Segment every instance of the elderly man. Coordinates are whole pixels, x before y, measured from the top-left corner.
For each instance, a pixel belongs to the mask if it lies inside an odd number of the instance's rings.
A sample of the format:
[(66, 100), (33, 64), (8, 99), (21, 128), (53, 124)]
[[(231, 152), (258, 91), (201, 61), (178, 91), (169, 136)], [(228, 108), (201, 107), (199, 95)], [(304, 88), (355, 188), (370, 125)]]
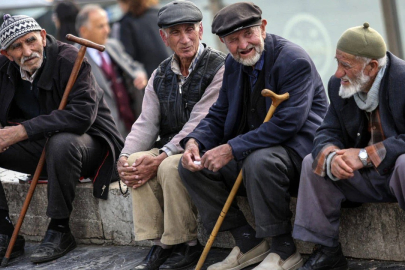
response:
[[(196, 129), (181, 142), (186, 147), (179, 170), (182, 179), (201, 216), (203, 224), (208, 230), (212, 230), (241, 167), (246, 188), (241, 188), (240, 195), (246, 195), (255, 219), (256, 231), (248, 224), (235, 201), (231, 206), (223, 223), (222, 230), (229, 230), (236, 240), (236, 246), (225, 260), (209, 267), (210, 270), (239, 269), (264, 260), (256, 269), (297, 269), (302, 263), (302, 259), (297, 251), (291, 235), (291, 224), (290, 197), (297, 189), (302, 158), (310, 152), (315, 131), (320, 124), (327, 109), (327, 102), (323, 84), (312, 60), (302, 48), (278, 36), (266, 33), (266, 20), (261, 18), (261, 9), (252, 3), (242, 2), (227, 6), (216, 14), (212, 23), (212, 32), (218, 35), (231, 54), (226, 59), (223, 83), (218, 99)], [(290, 98), (279, 105), (272, 119), (266, 123), (262, 123), (272, 100), (260, 95), (263, 88), (272, 89), (276, 94), (290, 93)], [(263, 238), (273, 236), (271, 249)]]
[(76, 19), (76, 25), (77, 31), (81, 37), (105, 46), (106, 50), (102, 52), (92, 48), (88, 48), (86, 52), (86, 56), (91, 66), (94, 75), (99, 86), (103, 89), (105, 100), (111, 111), (113, 117), (122, 136), (127, 136), (133, 123), (140, 114), (143, 95), (142, 91), (147, 82), (147, 76), (141, 64), (132, 60), (131, 56), (126, 53), (121, 43), (117, 40), (108, 38), (110, 31), (109, 23), (106, 11), (97, 5), (90, 4), (83, 7), (80, 11)]
[[(179, 141), (192, 131), (205, 115), (217, 97), (222, 83), (225, 55), (208, 47), (200, 42), (203, 34), (201, 11), (190, 1), (173, 1), (162, 7), (158, 14), (158, 24), (161, 37), (165, 44), (174, 51), (174, 55), (162, 62), (153, 73), (146, 88), (142, 112), (139, 118), (134, 124), (131, 132), (126, 139), (118, 164), (118, 169), (121, 179), (132, 189), (133, 215), (136, 241), (150, 239), (155, 241), (148, 255), (135, 269), (185, 269), (195, 264), (203, 249), (197, 241), (197, 226), (194, 208), (187, 192), (182, 183), (177, 170), (183, 148), (179, 145)], [(155, 143), (159, 135), (160, 140)]]
[[(23, 15), (11, 16), (6, 14), (0, 29), (1, 54), (0, 59), (0, 123), (4, 128), (0, 130), (0, 167), (32, 174), (35, 170), (46, 141), (46, 164), (44, 173), (48, 178), (48, 203), (47, 214), (51, 219), (43, 241), (31, 256), (31, 261), (36, 263), (52, 260), (62, 256), (77, 246), (69, 227), (69, 219), (75, 194), (75, 186), (81, 176), (94, 177), (94, 197), (107, 199), (108, 189), (111, 180), (119, 178), (114, 172), (115, 161), (122, 148), (123, 142), (117, 130), (108, 108), (103, 99), (103, 92), (97, 85), (91, 73), (90, 65), (84, 61), (71, 91), (65, 110), (57, 110), (78, 53), (75, 47), (57, 41), (38, 25), (34, 19)], [(0, 256), (4, 256), (13, 228), (10, 218), (6, 197), (2, 186), (0, 183)], [(13, 251), (12, 258), (24, 252), (24, 239), (19, 236)]]
[(405, 100), (403, 92), (403, 86), (405, 82), (405, 62), (386, 51), (386, 45), (380, 34), (367, 24), (346, 30), (338, 41), (336, 50), (337, 70), (327, 86), (331, 103), (323, 123), (316, 134), (312, 154), (304, 158), (293, 236), (298, 239), (320, 244), (301, 269), (348, 269), (348, 265), (339, 243), (339, 223), (341, 203), (346, 200), (363, 203), (368, 202), (393, 202), (398, 201), (401, 208), (405, 210)]

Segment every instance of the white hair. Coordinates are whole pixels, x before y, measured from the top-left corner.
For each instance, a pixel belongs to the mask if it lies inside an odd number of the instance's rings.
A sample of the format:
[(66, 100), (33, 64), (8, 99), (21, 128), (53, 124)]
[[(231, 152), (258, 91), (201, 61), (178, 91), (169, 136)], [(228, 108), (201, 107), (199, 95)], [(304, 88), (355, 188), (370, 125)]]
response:
[[(386, 55), (383, 57), (378, 59), (374, 59), (378, 62), (378, 68), (380, 69), (386, 65), (387, 63), (387, 57)], [(364, 67), (372, 61), (373, 59), (366, 57), (356, 56), (355, 59), (363, 62)]]

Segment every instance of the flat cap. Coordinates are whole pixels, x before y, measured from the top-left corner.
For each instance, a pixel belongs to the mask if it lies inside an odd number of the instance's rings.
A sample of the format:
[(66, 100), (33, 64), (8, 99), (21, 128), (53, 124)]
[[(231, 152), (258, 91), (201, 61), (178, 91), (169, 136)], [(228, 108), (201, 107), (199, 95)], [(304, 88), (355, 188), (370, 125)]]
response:
[(384, 40), (380, 34), (369, 26), (369, 23), (366, 22), (361, 26), (350, 28), (344, 32), (338, 41), (337, 45), (337, 49), (352, 55), (374, 59), (378, 59), (384, 57), (386, 54), (386, 45)]
[(220, 37), (224, 37), (242, 29), (254, 26), (261, 25), (261, 18), (262, 11), (259, 7), (252, 3), (248, 2), (240, 2), (233, 4), (229, 5), (221, 9), (215, 16), (212, 23), (212, 33), (217, 35)]
[(183, 0), (177, 0), (169, 3), (164, 6), (159, 10), (158, 15), (158, 26), (161, 28), (165, 28), (180, 24), (187, 23), (196, 23), (202, 21), (203, 18), (201, 10), (193, 3), (189, 1)]

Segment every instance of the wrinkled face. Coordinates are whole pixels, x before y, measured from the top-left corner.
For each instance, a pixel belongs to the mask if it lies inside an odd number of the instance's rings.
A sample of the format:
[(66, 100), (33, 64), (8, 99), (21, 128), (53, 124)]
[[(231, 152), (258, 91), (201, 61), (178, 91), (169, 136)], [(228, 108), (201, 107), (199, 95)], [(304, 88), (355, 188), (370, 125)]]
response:
[(254, 27), (246, 28), (231, 34), (221, 39), (234, 59), (238, 62), (246, 66), (254, 66), (260, 58), (260, 57), (264, 50), (264, 40), (266, 36), (265, 29), (266, 24), (267, 24), (266, 20), (262, 20), (262, 25)]
[(198, 51), (199, 45), (202, 38), (203, 32), (202, 23), (198, 24), (181, 24), (170, 27), (160, 31), (161, 36), (166, 46), (170, 47), (174, 52), (180, 59), (180, 60), (185, 59), (191, 61), (194, 57)]
[(46, 32), (44, 29), (40, 31), (31, 32), (18, 39), (11, 44), (6, 50), (2, 50), (1, 53), (7, 57), (10, 61), (14, 61), (24, 70), (31, 74), (33, 74), (36, 70), (40, 68), (43, 62), (43, 51), (46, 44)]
[(80, 27), (80, 35), (84, 38), (101, 45), (105, 44), (108, 38), (110, 32), (110, 28), (108, 19), (107, 14), (104, 10), (92, 10), (88, 15), (88, 19), (87, 23)]
[(371, 77), (365, 74), (366, 63), (362, 59), (358, 59), (354, 56), (336, 49), (336, 58), (338, 66), (335, 75), (337, 78), (341, 79), (341, 85), (339, 91), (339, 95), (343, 98), (348, 98), (359, 92), (368, 90), (370, 85)]

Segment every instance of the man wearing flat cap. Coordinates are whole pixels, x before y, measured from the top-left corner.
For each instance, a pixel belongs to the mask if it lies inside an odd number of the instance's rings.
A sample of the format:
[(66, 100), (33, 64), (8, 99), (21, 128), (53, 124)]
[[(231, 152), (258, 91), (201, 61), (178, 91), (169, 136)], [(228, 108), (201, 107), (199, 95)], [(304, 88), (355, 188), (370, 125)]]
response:
[[(123, 182), (131, 188), (135, 237), (137, 241), (149, 239), (155, 242), (145, 259), (134, 269), (184, 269), (195, 265), (202, 251), (202, 247), (197, 240), (197, 232), (196, 211), (178, 173), (178, 166), (183, 150), (178, 142), (191, 132), (208, 112), (209, 108), (217, 98), (222, 83), (225, 55), (201, 43), (203, 32), (201, 11), (191, 1), (172, 1), (158, 11), (158, 22), (161, 37), (165, 44), (174, 51), (173, 55), (161, 63), (153, 73), (146, 88), (141, 114), (126, 139), (118, 164), (118, 171)], [(159, 135), (160, 140), (155, 142)]]
[[(25, 173), (34, 174), (43, 149), (46, 143), (46, 164), (42, 174), (48, 178), (47, 190), (48, 204), (46, 214), (51, 218), (43, 241), (30, 256), (32, 262), (37, 263), (57, 259), (76, 247), (76, 243), (69, 226), (69, 218), (72, 211), (76, 185), (80, 177), (93, 177), (93, 195), (98, 198), (107, 199), (109, 183), (113, 180), (119, 180), (115, 168), (115, 163), (123, 145), (123, 141), (117, 130), (109, 109), (103, 98), (103, 91), (98, 87), (92, 74), (90, 65), (85, 59), (69, 95), (68, 101), (64, 110), (57, 110), (63, 95), (79, 51), (73, 46), (58, 41), (46, 33), (33, 18), (22, 15), (11, 16), (6, 14), (0, 29), (1, 54), (0, 59), (0, 123), (4, 128), (0, 129), (0, 167)], [(10, 220), (7, 202), (3, 187), (0, 183), (0, 257), (4, 256), (14, 228)], [(16, 257), (24, 252), (24, 237), (18, 236), (11, 257)]]
[[(302, 259), (297, 251), (291, 235), (291, 227), (290, 195), (296, 195), (302, 159), (312, 150), (315, 131), (321, 123), (327, 109), (327, 100), (322, 82), (313, 62), (305, 51), (295, 44), (281, 37), (266, 33), (267, 21), (261, 17), (261, 9), (252, 3), (243, 2), (226, 6), (215, 15), (212, 25), (212, 32), (217, 34), (230, 52), (226, 60), (223, 83), (218, 99), (210, 109), (209, 113), (200, 123), (195, 130), (182, 141), (185, 151), (179, 171), (183, 181), (201, 216), (202, 221), (207, 230), (212, 230), (241, 168), (245, 185), (239, 189), (239, 195), (247, 196), (256, 223), (256, 231), (250, 226), (234, 201), (225, 218), (221, 230), (229, 230), (235, 239), (236, 246), (225, 260), (210, 266), (208, 270), (241, 269), (249, 265), (261, 262), (255, 269), (298, 269), (302, 264)], [(278, 94), (289, 93), (290, 98), (279, 105), (269, 122), (262, 123), (271, 104), (271, 99), (262, 97), (261, 91), (267, 88)], [(263, 238), (273, 237), (271, 248)]]
[(336, 50), (337, 70), (328, 83), (328, 91), (331, 104), (321, 126), (316, 133), (312, 155), (308, 155), (303, 161), (296, 216), (293, 234), (294, 238), (318, 244), (317, 248), (305, 264), (302, 269), (349, 269), (339, 241), (339, 224), (341, 203), (347, 200), (360, 203), (373, 202), (399, 202), (400, 207), (405, 210), (405, 98), (403, 88), (405, 81), (405, 61), (386, 51), (386, 45), (380, 34), (366, 23), (363, 25), (346, 30), (339, 39)]

